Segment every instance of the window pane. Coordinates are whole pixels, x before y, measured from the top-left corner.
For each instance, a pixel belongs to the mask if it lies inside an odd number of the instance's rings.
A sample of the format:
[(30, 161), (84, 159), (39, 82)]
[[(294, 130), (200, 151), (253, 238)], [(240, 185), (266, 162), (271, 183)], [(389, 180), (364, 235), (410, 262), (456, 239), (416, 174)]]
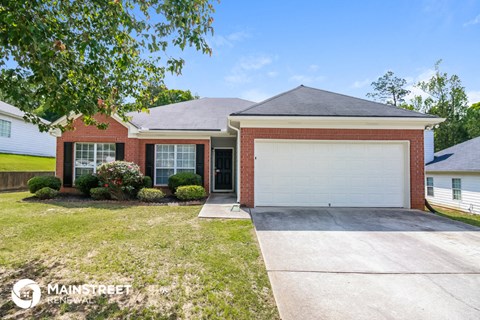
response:
[(164, 185), (168, 184), (168, 178), (172, 175), (174, 174), (174, 169), (156, 169), (156, 180), (155, 184), (158, 185)]
[(93, 168), (95, 167), (94, 154), (94, 144), (92, 143), (76, 143), (75, 163), (75, 167), (86, 167)]
[(461, 179), (457, 178), (453, 178), (452, 181), (452, 188), (455, 189), (461, 189)]
[(174, 168), (175, 155), (174, 152), (174, 145), (157, 145), (156, 148), (156, 167), (159, 168)]
[(427, 186), (433, 186), (433, 177), (427, 177)]
[(195, 172), (195, 170), (193, 169), (177, 169), (177, 173), (186, 172), (196, 173)]
[(428, 196), (432, 196), (433, 198), (434, 194), (434, 190), (433, 187), (427, 187), (427, 194)]
[(77, 178), (82, 175), (85, 174), (91, 174), (95, 171), (94, 170), (93, 168), (76, 168), (75, 171), (75, 178)]
[(11, 122), (6, 120), (0, 120), (0, 136), (3, 137), (7, 137), (7, 138), (11, 137)]
[(194, 169), (195, 167), (195, 159), (196, 155), (195, 150), (195, 145), (178, 145), (177, 148), (177, 168), (190, 169)]
[(115, 161), (115, 144), (99, 143), (97, 145), (97, 151), (96, 166), (100, 165), (104, 163), (111, 162)]
[(461, 190), (455, 189), (453, 191), (453, 199), (456, 200), (461, 200)]

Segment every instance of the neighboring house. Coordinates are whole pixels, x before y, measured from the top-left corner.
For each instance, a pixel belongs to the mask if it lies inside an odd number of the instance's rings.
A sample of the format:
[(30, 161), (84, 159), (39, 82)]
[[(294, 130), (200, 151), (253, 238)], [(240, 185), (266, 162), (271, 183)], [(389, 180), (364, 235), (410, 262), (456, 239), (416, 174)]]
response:
[(202, 176), (205, 188), (210, 192), (236, 192), (240, 203), (247, 206), (328, 206), (361, 207), (396, 207), (424, 209), (424, 129), (444, 121), (437, 117), (343, 95), (303, 86), (291, 90), (259, 103), (255, 103), (239, 99), (224, 99), (204, 98), (151, 109), (149, 114), (131, 112), (131, 122), (122, 122), (116, 115), (109, 119), (97, 115), (97, 119), (110, 122), (109, 129), (103, 131), (83, 124), (79, 115), (74, 122), (75, 130), (57, 134), (57, 176), (63, 179), (64, 188), (72, 187), (76, 176), (86, 172), (94, 172), (97, 164), (115, 159), (137, 162), (144, 173), (152, 178), (156, 187), (165, 187), (170, 175), (182, 171), (196, 172)]
[(480, 137), (475, 138), (435, 153), (435, 159), (426, 165), (426, 198), (430, 203), (461, 210), (473, 213), (480, 214)]
[(0, 101), (0, 153), (8, 153), (19, 154), (54, 157), (56, 152), (56, 139), (46, 132), (40, 132), (37, 125), (23, 121), (24, 112), (15, 107), (4, 102)]

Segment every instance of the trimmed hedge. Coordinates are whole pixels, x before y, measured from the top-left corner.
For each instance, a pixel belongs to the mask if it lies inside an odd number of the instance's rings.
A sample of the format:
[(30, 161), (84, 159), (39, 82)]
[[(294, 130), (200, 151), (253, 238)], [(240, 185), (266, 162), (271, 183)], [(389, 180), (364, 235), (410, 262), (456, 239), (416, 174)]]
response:
[(39, 190), (43, 188), (48, 187), (54, 190), (60, 190), (61, 186), (61, 181), (59, 178), (52, 176), (37, 176), (28, 180), (27, 184), (30, 192), (35, 193)]
[(165, 194), (160, 190), (153, 188), (143, 188), (138, 192), (137, 197), (140, 201), (147, 202), (157, 202), (161, 200), (161, 199), (165, 197)]
[(200, 175), (194, 173), (186, 172), (181, 172), (183, 173), (178, 173), (169, 177), (168, 184), (168, 186), (172, 193), (176, 192), (178, 187), (183, 186), (188, 186), (193, 185), (202, 186), (202, 179)]
[(35, 196), (40, 199), (44, 200), (47, 199), (51, 199), (56, 197), (58, 193), (58, 191), (53, 189), (49, 187), (43, 187), (35, 192)]
[(75, 186), (79, 191), (85, 195), (90, 196), (90, 190), (93, 188), (99, 187), (99, 180), (97, 176), (92, 174), (84, 174), (75, 179)]
[(178, 199), (183, 200), (195, 200), (202, 199), (206, 197), (206, 193), (204, 188), (202, 186), (194, 185), (190, 185), (186, 186), (182, 186), (178, 187), (176, 192), (175, 195)]
[(153, 187), (153, 183), (151, 177), (149, 176), (144, 176), (143, 179), (143, 186), (146, 188), (151, 188)]
[(111, 199), (110, 193), (108, 188), (102, 187), (96, 187), (98, 188), (93, 188), (90, 190), (90, 194), (93, 199), (96, 200), (106, 200)]

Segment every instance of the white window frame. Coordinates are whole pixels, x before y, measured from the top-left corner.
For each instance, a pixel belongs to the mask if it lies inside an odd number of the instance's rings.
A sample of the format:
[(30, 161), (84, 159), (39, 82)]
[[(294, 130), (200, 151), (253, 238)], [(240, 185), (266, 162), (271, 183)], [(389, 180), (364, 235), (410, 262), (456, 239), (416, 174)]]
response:
[[(12, 122), (7, 120), (1, 119), (0, 118), (0, 123), (3, 123), (0, 132), (0, 137), (9, 138), (11, 138), (11, 132)], [(6, 133), (6, 135), (3, 134)]]
[[(461, 178), (452, 178), (452, 199), (457, 201), (461, 201), (462, 199), (462, 193)], [(454, 188), (454, 180), (458, 180), (459, 182), (459, 188)], [(458, 198), (456, 198), (455, 193), (455, 191), (458, 191)]]
[[(165, 144), (155, 144), (154, 157), (154, 177), (153, 185), (156, 186), (168, 186), (168, 182), (167, 184), (157, 184), (156, 179), (157, 173), (157, 169), (173, 169), (175, 174), (177, 173), (177, 169), (193, 169), (194, 174), (196, 171), (196, 144), (167, 144), (163, 143)], [(177, 168), (177, 147), (180, 145), (192, 145), (194, 148), (194, 162), (193, 167), (189, 168)], [(164, 146), (162, 145), (166, 145), (168, 146), (173, 145), (174, 147), (174, 166), (173, 168), (161, 167), (157, 167), (157, 150), (158, 146)]]
[[(427, 192), (427, 196), (434, 197), (434, 178), (432, 177), (427, 177), (426, 180)], [(427, 182), (429, 182), (429, 179), (431, 179), (431, 185)], [(431, 193), (430, 191), (431, 189)]]
[(93, 160), (95, 164), (93, 168), (93, 173), (96, 173), (97, 167), (97, 145), (100, 144), (107, 144), (114, 145), (115, 153), (115, 157), (116, 155), (116, 145), (115, 143), (107, 142), (75, 142), (74, 145), (74, 150), (73, 167), (74, 165), (73, 179), (75, 182), (76, 176), (77, 168), (85, 168), (90, 169), (93, 167), (85, 166), (77, 166), (76, 164), (77, 156), (76, 158), (77, 152), (77, 144), (93, 144), (94, 146), (94, 155)]

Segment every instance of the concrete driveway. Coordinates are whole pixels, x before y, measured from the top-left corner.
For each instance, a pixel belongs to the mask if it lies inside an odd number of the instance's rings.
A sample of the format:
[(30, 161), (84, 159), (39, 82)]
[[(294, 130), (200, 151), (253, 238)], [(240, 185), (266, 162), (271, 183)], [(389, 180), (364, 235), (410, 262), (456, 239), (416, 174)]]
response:
[(282, 319), (480, 319), (480, 229), (431, 214), (413, 210), (388, 209), (316, 208), (254, 208), (252, 215), (274, 294)]

